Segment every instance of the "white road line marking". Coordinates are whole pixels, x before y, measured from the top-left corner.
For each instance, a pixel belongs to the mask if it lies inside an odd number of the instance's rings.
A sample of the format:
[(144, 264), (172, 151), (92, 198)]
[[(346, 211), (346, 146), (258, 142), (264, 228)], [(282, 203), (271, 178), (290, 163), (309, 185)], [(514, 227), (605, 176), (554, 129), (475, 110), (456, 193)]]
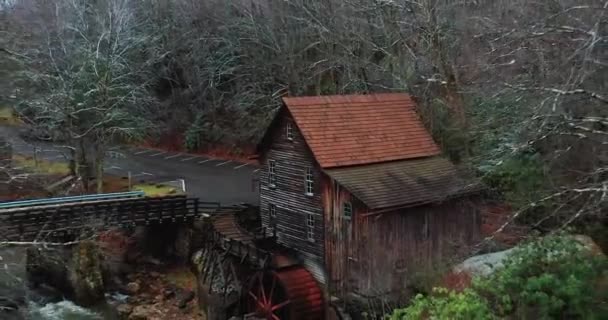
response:
[(144, 151), (140, 151), (133, 154), (138, 155), (143, 154), (154, 150), (142, 150)]
[(171, 156), (168, 156), (164, 158), (165, 160), (170, 159), (181, 156), (183, 154), (179, 153)]
[(152, 157), (154, 157), (160, 155), (168, 153), (166, 152), (160, 152), (155, 154), (149, 155)]
[(216, 166), (221, 166), (231, 162), (233, 162), (229, 160), (227, 161), (226, 161), (222, 163), (217, 164)]
[(192, 156), (194, 157), (185, 158), (179, 161), (188, 161), (196, 158), (200, 158), (200, 156)]
[(207, 162), (212, 161), (212, 159), (208, 159), (198, 162), (198, 164), (206, 163)]
[(140, 172), (142, 173), (135, 174), (130, 177), (134, 177), (143, 176), (149, 175), (147, 176), (153, 176), (153, 174), (145, 172)]
[(254, 173), (259, 171), (261, 169), (256, 169), (252, 172)]
[(235, 170), (246, 166), (249, 164), (247, 163), (234, 167)]

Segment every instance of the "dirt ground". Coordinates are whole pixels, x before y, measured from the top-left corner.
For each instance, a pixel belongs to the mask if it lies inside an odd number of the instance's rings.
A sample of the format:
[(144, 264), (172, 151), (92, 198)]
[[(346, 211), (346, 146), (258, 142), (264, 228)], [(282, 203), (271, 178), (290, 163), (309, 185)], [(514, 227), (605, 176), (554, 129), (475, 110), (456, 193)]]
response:
[(186, 266), (172, 266), (168, 267), (160, 266), (147, 266), (127, 275), (128, 282), (127, 287), (132, 295), (127, 299), (127, 303), (117, 306), (121, 319), (137, 319), (144, 318), (150, 320), (180, 319), (187, 320), (205, 320), (205, 316), (201, 312), (198, 306), (196, 294), (196, 278)]

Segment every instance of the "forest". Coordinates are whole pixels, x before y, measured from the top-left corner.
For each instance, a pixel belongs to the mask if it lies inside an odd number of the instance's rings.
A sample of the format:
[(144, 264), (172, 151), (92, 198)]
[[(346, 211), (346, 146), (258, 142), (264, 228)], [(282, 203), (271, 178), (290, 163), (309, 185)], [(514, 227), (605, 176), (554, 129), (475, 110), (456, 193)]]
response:
[(11, 107), (36, 133), (71, 146), (73, 171), (94, 176), (103, 175), (103, 157), (110, 146), (120, 143), (143, 143), (173, 150), (200, 151), (229, 150), (234, 156), (249, 157), (284, 96), (390, 92), (406, 92), (416, 97), (421, 118), (449, 159), (475, 173), (488, 187), (493, 197), (506, 201), (514, 213), (500, 231), (510, 223), (525, 225), (537, 235), (566, 231), (590, 235), (605, 251), (608, 247), (608, 1), (602, 0), (237, 0), (0, 0), (0, 106)]

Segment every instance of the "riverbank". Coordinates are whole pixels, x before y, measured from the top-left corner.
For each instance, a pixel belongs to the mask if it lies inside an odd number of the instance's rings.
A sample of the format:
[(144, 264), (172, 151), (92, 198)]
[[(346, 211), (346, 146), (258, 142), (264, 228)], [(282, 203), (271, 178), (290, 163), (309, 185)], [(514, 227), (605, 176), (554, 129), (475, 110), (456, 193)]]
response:
[(172, 319), (195, 320), (205, 320), (198, 307), (195, 287), (196, 279), (188, 267), (184, 265), (165, 266), (161, 265), (147, 265), (126, 276), (127, 283), (121, 293), (125, 295), (124, 302), (116, 302), (116, 309), (118, 313), (119, 319), (138, 320), (157, 320)]

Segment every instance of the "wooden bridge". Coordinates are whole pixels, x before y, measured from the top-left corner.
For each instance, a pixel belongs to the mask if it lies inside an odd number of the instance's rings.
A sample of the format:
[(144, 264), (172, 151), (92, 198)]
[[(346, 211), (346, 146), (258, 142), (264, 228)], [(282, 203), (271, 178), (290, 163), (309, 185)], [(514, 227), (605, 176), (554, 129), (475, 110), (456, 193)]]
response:
[(215, 202), (202, 202), (197, 198), (188, 198), (184, 196), (172, 196), (170, 197), (121, 199), (117, 200), (107, 200), (62, 204), (58, 204), (13, 208), (0, 210), (0, 241), (41, 241), (45, 239), (68, 235), (75, 236), (83, 233), (115, 226), (129, 227), (176, 222), (191, 222), (206, 215), (212, 215), (221, 209), (220, 204)]

